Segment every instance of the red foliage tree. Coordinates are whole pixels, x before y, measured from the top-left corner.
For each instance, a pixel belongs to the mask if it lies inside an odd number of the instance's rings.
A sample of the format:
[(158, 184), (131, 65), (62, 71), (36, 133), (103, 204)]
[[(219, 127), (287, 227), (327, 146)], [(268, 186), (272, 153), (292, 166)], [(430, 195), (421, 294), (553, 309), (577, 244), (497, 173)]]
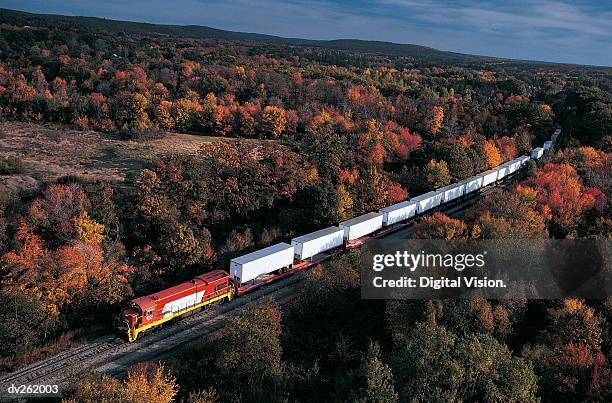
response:
[(51, 245), (63, 244), (75, 238), (75, 232), (74, 219), (79, 216), (81, 212), (90, 208), (90, 202), (80, 186), (76, 184), (61, 185), (55, 184), (48, 187), (44, 193), (43, 197), (35, 200), (30, 207), (28, 218), (36, 230), (40, 232)]
[(558, 164), (548, 163), (541, 169), (537, 170), (535, 174), (525, 182), (527, 185), (532, 187), (536, 190), (538, 202), (541, 209), (550, 209), (554, 220), (560, 224), (564, 230), (568, 232), (574, 229), (578, 224), (584, 212), (589, 209), (595, 206), (598, 196), (601, 205), (602, 199), (602, 195), (595, 190), (589, 190), (585, 189), (579, 176), (574, 168), (568, 164)]

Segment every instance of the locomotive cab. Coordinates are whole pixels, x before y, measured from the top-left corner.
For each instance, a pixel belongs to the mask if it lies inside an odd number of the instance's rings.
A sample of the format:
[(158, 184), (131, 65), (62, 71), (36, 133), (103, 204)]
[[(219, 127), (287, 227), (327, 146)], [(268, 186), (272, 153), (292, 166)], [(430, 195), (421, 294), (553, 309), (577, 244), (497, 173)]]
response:
[(140, 315), (139, 314), (136, 309), (131, 308), (127, 308), (122, 312), (123, 322), (126, 324), (128, 328), (135, 328), (139, 321), (138, 320)]
[(140, 310), (137, 305), (132, 304), (122, 310), (118, 325), (118, 329), (127, 333), (128, 339), (132, 340), (134, 332), (138, 325), (141, 321), (142, 316)]

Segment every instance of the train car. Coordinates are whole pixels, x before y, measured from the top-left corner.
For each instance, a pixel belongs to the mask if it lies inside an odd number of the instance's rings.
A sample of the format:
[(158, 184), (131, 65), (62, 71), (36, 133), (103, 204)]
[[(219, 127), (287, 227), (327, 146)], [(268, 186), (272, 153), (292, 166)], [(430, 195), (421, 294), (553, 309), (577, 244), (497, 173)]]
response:
[(520, 167), (522, 168), (530, 159), (530, 157), (524, 155), (519, 157), (515, 160), (520, 162)]
[(303, 260), (308, 259), (320, 253), (342, 246), (344, 239), (344, 229), (333, 226), (297, 237), (292, 239), (291, 244), (294, 248), (294, 254), (296, 259)]
[(496, 182), (498, 179), (498, 172), (495, 168), (490, 170), (486, 171), (477, 176), (482, 177), (482, 187), (484, 187)]
[(544, 142), (543, 147), (543, 148), (545, 151), (553, 147), (553, 142), (549, 140), (549, 141)]
[(538, 159), (542, 157), (544, 153), (544, 149), (541, 147), (536, 147), (538, 148), (534, 148), (531, 153), (531, 158), (534, 159)]
[(294, 259), (294, 246), (284, 243), (279, 243), (230, 260), (230, 275), (233, 280), (239, 284), (242, 284), (255, 279), (261, 275), (283, 270), (292, 266)]
[(350, 219), (339, 224), (339, 227), (344, 230), (344, 241), (352, 241), (373, 233), (383, 227), (383, 214), (378, 212), (372, 212)]
[(506, 177), (509, 173), (509, 166), (506, 164), (502, 164), (492, 169), (497, 170), (498, 174), (497, 176), (497, 180), (500, 180)]
[(441, 193), (442, 197), (441, 199), (441, 203), (446, 203), (459, 198), (464, 195), (465, 189), (465, 184), (461, 182), (454, 183), (438, 189), (436, 190)]
[(553, 141), (553, 143), (556, 143), (558, 140), (561, 134), (561, 129), (557, 128), (559, 129), (556, 129), (551, 137), (551, 141)]
[(213, 271), (200, 275), (189, 281), (169, 288), (147, 296), (140, 297), (130, 301), (127, 307), (121, 312), (119, 329), (126, 334), (127, 338), (130, 342), (135, 341), (140, 333), (160, 325), (186, 313), (213, 303), (225, 300), (231, 301), (235, 294), (235, 288), (228, 273), (222, 270), (213, 270)]
[(380, 209), (379, 212), (383, 214), (383, 226), (389, 226), (394, 224), (408, 219), (416, 215), (417, 203), (412, 200), (408, 200)]
[(424, 212), (432, 209), (440, 205), (442, 200), (442, 194), (437, 191), (430, 191), (430, 192), (417, 196), (410, 200), (417, 202), (417, 213), (420, 214)]
[(467, 194), (476, 191), (482, 187), (483, 179), (483, 177), (479, 176), (475, 176), (468, 178), (461, 181), (465, 186), (464, 190), (464, 194)]
[(508, 175), (512, 174), (519, 170), (521, 168), (522, 164), (521, 160), (519, 158), (512, 160), (505, 163), (504, 165), (507, 166), (508, 170)]

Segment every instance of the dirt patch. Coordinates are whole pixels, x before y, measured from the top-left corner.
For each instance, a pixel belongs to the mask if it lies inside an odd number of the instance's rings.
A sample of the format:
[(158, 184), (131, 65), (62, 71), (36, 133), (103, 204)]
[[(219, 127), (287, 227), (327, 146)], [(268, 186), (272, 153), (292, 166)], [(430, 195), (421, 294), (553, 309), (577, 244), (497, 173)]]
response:
[(30, 176), (24, 175), (2, 175), (0, 178), (0, 192), (6, 193), (17, 194), (21, 192), (29, 193), (33, 193), (40, 187), (40, 182)]
[(82, 131), (55, 125), (38, 124), (19, 122), (1, 122), (0, 127), (0, 154), (16, 156), (22, 160), (23, 170), (21, 174), (8, 177), (0, 177), (0, 188), (16, 190), (38, 186), (40, 182), (52, 181), (63, 176), (77, 176), (87, 180), (98, 179), (119, 182), (123, 181), (129, 172), (135, 172), (154, 159), (165, 155), (178, 154), (196, 154), (203, 144), (219, 139), (214, 137), (177, 133), (168, 134), (165, 138), (142, 142), (122, 140), (117, 136), (89, 130)]

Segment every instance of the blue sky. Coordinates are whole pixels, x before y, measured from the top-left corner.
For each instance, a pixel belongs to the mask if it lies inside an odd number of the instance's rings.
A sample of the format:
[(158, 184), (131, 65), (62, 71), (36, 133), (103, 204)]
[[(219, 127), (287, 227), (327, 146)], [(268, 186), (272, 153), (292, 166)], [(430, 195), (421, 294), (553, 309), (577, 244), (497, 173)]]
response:
[(466, 0), (311, 0), (305, 1), (283, 0), (90, 0), (0, 0), (0, 6), (32, 12), (95, 16), (108, 18), (159, 23), (205, 25), (223, 29), (314, 39), (356, 38), (418, 44), (458, 52), (523, 59), (612, 66), (612, 0), (571, 1), (563, 0), (486, 0), (482, 1)]

